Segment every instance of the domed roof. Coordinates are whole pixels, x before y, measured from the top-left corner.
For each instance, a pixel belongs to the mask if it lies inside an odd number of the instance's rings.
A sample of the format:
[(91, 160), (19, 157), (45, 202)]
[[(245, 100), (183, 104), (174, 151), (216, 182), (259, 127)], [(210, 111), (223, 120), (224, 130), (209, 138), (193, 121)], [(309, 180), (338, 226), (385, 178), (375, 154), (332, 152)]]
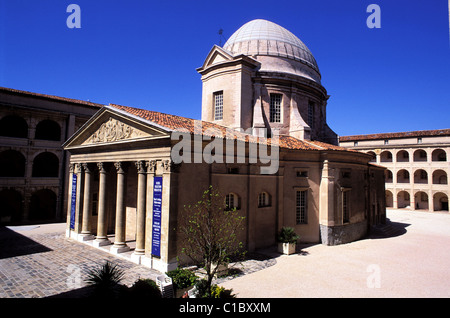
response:
[(315, 59), (310, 51), (302, 41), (292, 33), (286, 29), (272, 22), (261, 19), (256, 19), (245, 24), (241, 27), (228, 39), (223, 48), (235, 54), (241, 54), (259, 56), (257, 55), (280, 56), (302, 62), (313, 68), (316, 72), (320, 74), (318, 66)]

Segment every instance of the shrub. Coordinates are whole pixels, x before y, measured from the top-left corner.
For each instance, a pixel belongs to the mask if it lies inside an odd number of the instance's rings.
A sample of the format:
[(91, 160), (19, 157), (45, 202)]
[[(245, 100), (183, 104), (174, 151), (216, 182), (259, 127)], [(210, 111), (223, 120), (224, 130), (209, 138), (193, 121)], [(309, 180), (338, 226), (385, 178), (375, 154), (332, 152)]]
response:
[(191, 271), (187, 269), (183, 269), (177, 268), (177, 269), (170, 271), (166, 273), (168, 276), (172, 278), (173, 286), (177, 289), (181, 289), (189, 287), (195, 284), (198, 279), (198, 277)]
[(128, 290), (128, 296), (132, 298), (162, 298), (161, 292), (156, 282), (150, 279), (138, 279)]
[(92, 269), (88, 272), (88, 276), (86, 280), (85, 280), (87, 284), (93, 288), (93, 297), (103, 297), (107, 298), (114, 297), (119, 297), (123, 287), (120, 283), (124, 275), (124, 271), (119, 268), (108, 261), (100, 267)]
[(199, 280), (198, 280), (195, 286), (197, 292), (196, 295), (197, 298), (235, 298), (235, 295), (232, 294), (232, 289), (226, 289), (215, 284), (212, 285), (210, 291), (208, 291), (208, 284), (207, 280), (203, 279)]
[(280, 231), (278, 237), (278, 242), (283, 243), (296, 243), (299, 238), (300, 237), (296, 234), (294, 229), (290, 227), (283, 227)]

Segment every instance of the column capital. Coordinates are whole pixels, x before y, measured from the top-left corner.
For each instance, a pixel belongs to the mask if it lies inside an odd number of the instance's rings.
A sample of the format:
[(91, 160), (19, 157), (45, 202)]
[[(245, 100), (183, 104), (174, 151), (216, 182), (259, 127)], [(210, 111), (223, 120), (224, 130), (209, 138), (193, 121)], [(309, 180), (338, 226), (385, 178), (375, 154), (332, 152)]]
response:
[(144, 173), (146, 173), (145, 166), (146, 166), (146, 162), (144, 161), (137, 161), (136, 160), (135, 165), (139, 174)]
[(91, 173), (91, 171), (90, 167), (88, 163), (83, 163), (81, 164), (85, 173)]
[(157, 161), (155, 160), (151, 160), (147, 162), (146, 163), (147, 169), (147, 173), (152, 173), (156, 172), (157, 165)]
[(80, 173), (82, 170), (82, 164), (80, 163), (75, 163), (74, 166), (75, 166), (74, 170), (75, 168), (74, 172), (76, 173)]
[(125, 173), (124, 168), (124, 163), (122, 162), (115, 162), (114, 165), (116, 169), (118, 174), (122, 174)]
[(74, 173), (75, 168), (75, 164), (74, 163), (70, 163), (69, 166), (69, 173)]
[(99, 170), (99, 173), (105, 173), (107, 172), (105, 163), (101, 162), (99, 162), (98, 161), (97, 166)]

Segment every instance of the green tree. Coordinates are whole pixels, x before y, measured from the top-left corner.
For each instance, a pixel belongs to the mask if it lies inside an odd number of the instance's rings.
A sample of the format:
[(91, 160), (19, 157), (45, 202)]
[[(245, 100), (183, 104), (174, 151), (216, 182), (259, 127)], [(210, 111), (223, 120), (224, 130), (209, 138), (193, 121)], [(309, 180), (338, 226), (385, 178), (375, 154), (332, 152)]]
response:
[(245, 253), (242, 242), (239, 241), (239, 235), (244, 229), (244, 217), (240, 215), (236, 208), (231, 209), (226, 206), (224, 197), (216, 190), (211, 186), (202, 194), (202, 199), (194, 204), (185, 206), (182, 212), (178, 226), (179, 234), (179, 241), (182, 242), (182, 252), (185, 254), (197, 265), (205, 268), (206, 274), (206, 286), (207, 294), (212, 296), (212, 281), (220, 266), (223, 265), (227, 266), (231, 259), (235, 258), (243, 257)]

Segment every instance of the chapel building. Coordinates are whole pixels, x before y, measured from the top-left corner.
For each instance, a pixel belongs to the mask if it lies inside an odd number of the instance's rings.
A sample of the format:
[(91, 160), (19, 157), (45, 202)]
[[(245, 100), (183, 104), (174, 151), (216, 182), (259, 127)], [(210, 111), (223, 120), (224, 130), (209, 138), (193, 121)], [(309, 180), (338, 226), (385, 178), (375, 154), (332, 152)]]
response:
[(248, 251), (275, 246), (277, 233), (284, 226), (293, 227), (303, 242), (333, 245), (351, 242), (365, 236), (372, 226), (385, 222), (384, 168), (370, 163), (371, 155), (338, 146), (337, 136), (328, 126), (326, 120), (327, 92), (320, 82), (321, 77), (316, 61), (307, 47), (293, 34), (277, 24), (263, 20), (253, 20), (243, 26), (232, 35), (223, 47), (213, 46), (199, 70), (203, 84), (202, 105), (202, 120), (198, 120), (131, 107), (112, 104), (103, 107), (82, 126), (63, 146), (71, 155), (67, 210), (67, 236), (113, 253), (128, 254), (132, 260), (164, 272), (177, 267), (183, 245), (177, 235), (178, 218), (184, 206), (197, 202), (210, 185), (220, 190), (228, 207), (236, 208), (245, 219), (245, 228), (239, 237)]

